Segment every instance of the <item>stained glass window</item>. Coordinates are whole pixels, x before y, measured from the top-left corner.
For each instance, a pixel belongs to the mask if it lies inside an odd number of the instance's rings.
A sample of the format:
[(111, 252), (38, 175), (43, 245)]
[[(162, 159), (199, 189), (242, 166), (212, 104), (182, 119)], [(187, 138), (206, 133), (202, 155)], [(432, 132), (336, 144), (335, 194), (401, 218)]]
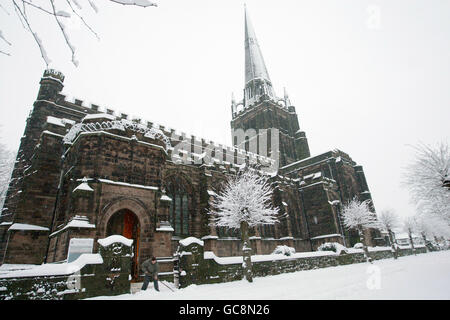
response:
[(167, 192), (169, 196), (172, 200), (170, 210), (169, 220), (171, 224), (174, 229), (174, 235), (183, 236), (189, 235), (189, 222), (190, 218), (189, 211), (189, 201), (190, 197), (185, 188), (183, 183), (178, 179), (174, 178), (167, 186)]

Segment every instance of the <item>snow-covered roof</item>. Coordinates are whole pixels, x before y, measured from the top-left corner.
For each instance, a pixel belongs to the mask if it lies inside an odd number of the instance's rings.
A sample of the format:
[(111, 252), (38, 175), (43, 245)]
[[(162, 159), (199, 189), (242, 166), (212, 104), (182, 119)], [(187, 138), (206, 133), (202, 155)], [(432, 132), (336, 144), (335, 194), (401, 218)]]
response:
[(175, 231), (174, 230), (173, 227), (169, 226), (162, 226), (158, 228), (156, 228), (156, 231), (171, 232)]
[(160, 200), (165, 201), (172, 201), (172, 199), (166, 195), (164, 194), (160, 199)]
[(96, 228), (95, 224), (91, 224), (86, 216), (79, 216), (77, 215), (71, 219), (64, 227), (51, 234), (50, 237), (60, 232), (69, 228), (85, 228), (92, 229)]
[(0, 222), (0, 226), (4, 226), (11, 225), (14, 223), (12, 222), (2, 222), (1, 224)]
[(337, 237), (341, 237), (341, 234), (326, 234), (328, 235), (323, 235), (310, 238), (313, 239), (321, 239), (326, 238)]
[(103, 239), (98, 239), (97, 242), (104, 247), (106, 247), (114, 243), (121, 243), (129, 247), (133, 244), (133, 240), (131, 239), (126, 238), (120, 235), (112, 235), (108, 237)]
[(90, 192), (94, 191), (88, 184), (87, 182), (82, 182), (81, 184), (76, 187), (73, 191), (73, 192), (80, 191), (90, 191)]
[(36, 231), (49, 231), (49, 228), (35, 225), (18, 223), (15, 223), (11, 225), (11, 226), (8, 230), (8, 231), (17, 230)]
[(46, 122), (51, 124), (63, 127), (68, 123), (72, 125), (75, 124), (75, 121), (69, 119), (63, 118), (58, 118), (51, 116), (47, 116), (47, 118)]
[(62, 123), (61, 119), (50, 116), (47, 116), (47, 123), (50, 123), (54, 125), (65, 127), (66, 126)]
[(90, 114), (85, 116), (82, 121), (89, 120), (104, 119), (115, 120), (116, 118), (115, 116), (105, 113), (100, 113), (96, 114)]
[(200, 239), (204, 240), (213, 239), (218, 239), (218, 236), (208, 235), (204, 236)]
[[(395, 238), (398, 239), (409, 239), (409, 237), (408, 233), (400, 232), (402, 233), (395, 233)], [(414, 234), (412, 234), (413, 239), (414, 238), (417, 238), (421, 236)]]
[(106, 179), (98, 179), (98, 181), (103, 183), (119, 185), (124, 186), (139, 188), (143, 189), (154, 190), (158, 190), (158, 187), (153, 186), (141, 185), (128, 183), (116, 181), (114, 181)]
[(38, 266), (40, 265), (32, 264), (2, 264), (0, 267), (0, 274), (6, 273), (19, 270), (24, 270), (33, 268)]
[(320, 178), (322, 174), (321, 172), (315, 172), (317, 173), (313, 173), (308, 175), (303, 178), (306, 179), (310, 179), (308, 178), (316, 179)]

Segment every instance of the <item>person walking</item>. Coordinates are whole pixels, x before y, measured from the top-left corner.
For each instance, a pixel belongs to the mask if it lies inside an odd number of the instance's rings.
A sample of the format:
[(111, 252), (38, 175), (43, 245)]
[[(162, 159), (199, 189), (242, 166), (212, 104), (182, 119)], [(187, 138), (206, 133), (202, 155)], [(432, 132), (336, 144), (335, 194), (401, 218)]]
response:
[(155, 257), (153, 256), (152, 255), (151, 259), (147, 259), (142, 265), (141, 268), (145, 275), (144, 278), (143, 286), (142, 286), (141, 290), (146, 290), (151, 279), (153, 280), (155, 290), (159, 292), (158, 279), (159, 265)]

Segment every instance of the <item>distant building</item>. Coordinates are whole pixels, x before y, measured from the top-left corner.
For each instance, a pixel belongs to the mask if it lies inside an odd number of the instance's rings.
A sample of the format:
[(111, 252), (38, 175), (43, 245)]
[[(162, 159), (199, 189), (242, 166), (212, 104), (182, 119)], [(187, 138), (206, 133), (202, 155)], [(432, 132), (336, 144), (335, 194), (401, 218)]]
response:
[[(407, 233), (395, 233), (395, 238), (397, 242), (398, 245), (403, 246), (410, 246), (410, 239)], [(423, 238), (421, 236), (413, 234), (412, 237), (414, 246), (415, 245), (425, 245)]]

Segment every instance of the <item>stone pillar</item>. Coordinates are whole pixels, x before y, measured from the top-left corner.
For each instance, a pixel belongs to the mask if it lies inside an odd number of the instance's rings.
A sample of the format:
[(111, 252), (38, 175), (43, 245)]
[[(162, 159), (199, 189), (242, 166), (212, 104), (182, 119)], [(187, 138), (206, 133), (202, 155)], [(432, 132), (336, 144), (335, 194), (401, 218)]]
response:
[(288, 205), (284, 202), (282, 202), (283, 206), (284, 206), (287, 231), (287, 235), (283, 237), (280, 238), (281, 245), (285, 245), (290, 247), (294, 247), (294, 243), (292, 233), (291, 221), (290, 221), (288, 213)]
[(172, 246), (171, 241), (174, 230), (170, 224), (169, 219), (169, 210), (172, 199), (166, 195), (164, 189), (161, 193), (161, 197), (157, 199), (158, 203), (157, 210), (157, 218), (155, 234), (154, 233), (155, 240), (153, 244), (153, 255), (156, 257), (172, 257)]
[[(158, 228), (162, 227), (161, 226), (162, 221), (165, 227), (170, 226), (169, 217), (169, 213), (170, 207), (172, 200), (171, 198), (167, 196), (164, 190), (163, 189), (160, 195), (162, 196), (158, 199), (157, 198), (158, 203), (157, 210), (157, 223), (156, 227)], [(173, 233), (173, 228), (172, 231)]]
[(215, 254), (217, 255), (217, 242), (218, 236), (210, 235), (208, 235), (201, 238), (204, 242), (204, 251), (211, 251)]
[(218, 239), (216, 227), (212, 225), (209, 225), (209, 232), (210, 234), (205, 236), (201, 238), (204, 242), (204, 251), (210, 251), (214, 252), (214, 254), (218, 255), (217, 248), (217, 239)]

